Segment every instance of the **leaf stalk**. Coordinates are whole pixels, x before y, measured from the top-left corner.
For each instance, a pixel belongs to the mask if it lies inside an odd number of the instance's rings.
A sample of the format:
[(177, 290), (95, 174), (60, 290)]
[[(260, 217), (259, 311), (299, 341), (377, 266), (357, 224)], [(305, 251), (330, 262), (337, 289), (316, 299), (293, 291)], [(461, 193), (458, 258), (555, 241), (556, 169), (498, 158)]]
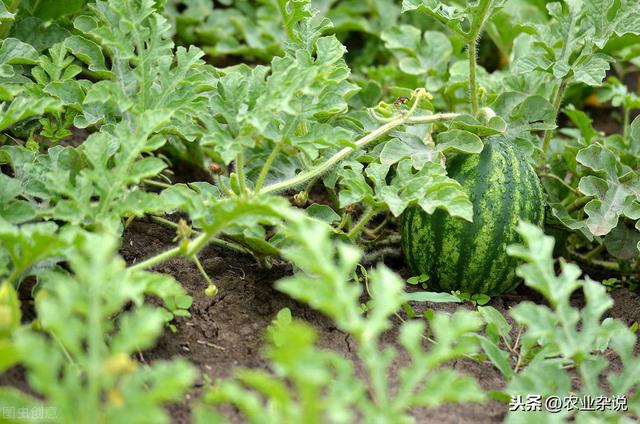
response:
[(348, 236), (349, 239), (354, 239), (361, 231), (370, 220), (378, 214), (379, 210), (375, 208), (371, 208), (362, 217), (353, 228), (349, 231)]
[(277, 155), (280, 151), (281, 147), (281, 143), (277, 143), (269, 155), (263, 167), (262, 168), (257, 180), (254, 192), (258, 194), (263, 186), (265, 179)]
[[(568, 79), (563, 79), (560, 84), (558, 88), (554, 97), (553, 103), (554, 113), (554, 120), (556, 120), (559, 113), (560, 108), (568, 83)], [(544, 136), (541, 156), (540, 157), (539, 167), (542, 168), (545, 166), (547, 153), (550, 143), (551, 138), (555, 130), (546, 130)]]
[(354, 147), (346, 147), (335, 154), (326, 161), (316, 166), (305, 171), (290, 179), (264, 187), (261, 192), (266, 193), (278, 192), (298, 186), (313, 178), (320, 176), (329, 170), (338, 163), (346, 158), (358, 149), (362, 148), (371, 142), (379, 138), (395, 128), (404, 124), (423, 124), (452, 119), (460, 115), (456, 113), (441, 113), (418, 117), (411, 117), (410, 112), (405, 115), (397, 118), (385, 124), (361, 138), (354, 143)]

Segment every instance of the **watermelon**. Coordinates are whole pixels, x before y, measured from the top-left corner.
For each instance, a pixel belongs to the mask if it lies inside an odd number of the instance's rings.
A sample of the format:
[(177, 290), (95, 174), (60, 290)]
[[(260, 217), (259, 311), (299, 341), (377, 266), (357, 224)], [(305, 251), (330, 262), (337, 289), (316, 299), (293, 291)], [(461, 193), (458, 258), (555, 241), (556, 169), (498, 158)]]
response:
[(428, 284), (430, 289), (445, 291), (458, 290), (465, 293), (496, 295), (504, 293), (516, 287), (519, 282), (515, 272), (518, 261), (506, 254), (507, 245), (522, 242), (515, 229), (520, 219), (539, 225), (543, 223), (544, 211), (543, 195), (539, 179), (521, 151), (505, 138), (495, 138), (487, 140), (480, 155), (458, 155), (447, 162), (448, 175), (460, 183), (473, 205), (473, 222), (449, 215), (446, 211), (438, 209), (431, 215), (418, 206), (409, 207), (403, 215), (402, 232), (402, 246), (405, 257), (414, 275), (426, 274), (429, 278)]

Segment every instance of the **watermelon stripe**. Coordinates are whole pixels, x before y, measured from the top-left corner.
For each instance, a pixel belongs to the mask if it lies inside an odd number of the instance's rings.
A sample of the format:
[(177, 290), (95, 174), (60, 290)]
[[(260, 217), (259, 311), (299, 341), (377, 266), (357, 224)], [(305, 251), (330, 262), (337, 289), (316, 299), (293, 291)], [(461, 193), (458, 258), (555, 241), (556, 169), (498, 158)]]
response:
[[(419, 251), (420, 257), (421, 258), (420, 263), (427, 264), (432, 263), (431, 258), (435, 257), (436, 253), (434, 249), (434, 233), (431, 229), (428, 231), (422, 231), (417, 234), (420, 238), (420, 245), (425, 247)], [(417, 217), (417, 228), (423, 228), (426, 224), (423, 223), (424, 219), (423, 211), (419, 207), (415, 208), (422, 213), (416, 213)], [(420, 270), (420, 274), (431, 274), (432, 270), (426, 267)], [(413, 227), (412, 229), (412, 235), (413, 233)]]
[(501, 158), (504, 162), (504, 168), (505, 172), (499, 174), (504, 176), (499, 199), (493, 198), (491, 200), (498, 210), (496, 213), (498, 217), (495, 221), (497, 225), (492, 230), (495, 238), (487, 245), (493, 247), (488, 253), (485, 253), (486, 259), (482, 262), (489, 265), (484, 267), (484, 271), (479, 278), (479, 284), (482, 284), (482, 293), (488, 293), (492, 290), (490, 286), (492, 281), (502, 281), (497, 278), (497, 272), (496, 268), (503, 267), (504, 258), (500, 256), (501, 250), (494, 247), (498, 246), (502, 246), (511, 228), (511, 219), (513, 212), (511, 206), (516, 199), (512, 197), (520, 195), (515, 189), (515, 182), (519, 177), (519, 172), (515, 172), (514, 168), (506, 165), (514, 162), (514, 159), (507, 148), (499, 152)]
[[(513, 189), (514, 195), (518, 197), (518, 201), (514, 201), (512, 208), (511, 206), (512, 213), (508, 225), (508, 229), (504, 235), (504, 240), (511, 244), (515, 241), (519, 241), (519, 237), (515, 230), (519, 220), (527, 215), (528, 204), (531, 200), (530, 192), (532, 185), (529, 177), (528, 168), (528, 163), (524, 160), (518, 160), (518, 152), (513, 146), (509, 146), (511, 168), (513, 171), (517, 170), (517, 176), (514, 174)], [(501, 283), (498, 290), (503, 291), (508, 291), (513, 284), (513, 279), (508, 277), (516, 263), (513, 258), (505, 255), (503, 260), (502, 271), (496, 273), (497, 280)], [(503, 240), (503, 249), (506, 249), (507, 245)], [(520, 189), (519, 191), (515, 181), (519, 182)]]
[[(445, 238), (439, 254), (440, 261), (438, 269), (447, 270), (452, 272), (456, 269), (451, 269), (450, 264), (457, 263), (460, 257), (460, 252), (457, 247), (464, 227), (464, 220), (458, 218), (456, 219), (448, 219), (445, 221), (444, 228), (437, 229), (445, 234)], [(456, 278), (454, 275), (448, 274), (446, 275), (441, 275), (440, 281), (444, 288), (456, 287), (455, 283), (451, 284)]]
[(519, 219), (524, 219), (539, 225), (543, 222), (544, 210), (542, 189), (536, 174), (517, 147), (502, 139), (492, 139), (487, 141), (481, 155), (456, 155), (447, 163), (448, 175), (458, 181), (471, 200), (474, 209), (473, 224), (450, 215), (440, 209), (429, 215), (416, 205), (405, 212), (402, 231), (402, 242), (406, 257), (414, 274), (425, 273), (430, 276), (430, 288), (449, 291), (456, 290), (471, 293), (499, 294), (514, 288), (518, 281), (515, 272), (516, 260), (506, 254), (506, 246), (521, 241), (515, 229)]
[(474, 243), (478, 238), (478, 234), (481, 230), (484, 224), (484, 216), (477, 206), (477, 202), (481, 202), (484, 193), (488, 190), (490, 174), (492, 171), (492, 161), (493, 151), (492, 144), (487, 144), (480, 155), (480, 158), (477, 169), (477, 176), (475, 180), (473, 188), (470, 194), (470, 199), (474, 206), (474, 225), (470, 225), (464, 226), (457, 241), (459, 244), (459, 255), (456, 264), (455, 284), (460, 285), (463, 291), (468, 291), (470, 287), (471, 279), (465, 279), (465, 271), (474, 273), (478, 271), (477, 265), (474, 260), (477, 258), (473, 253)]
[(417, 264), (415, 256), (414, 256), (416, 249), (411, 249), (409, 244), (410, 236), (413, 230), (414, 218), (415, 220), (414, 213), (415, 208), (407, 208), (403, 215), (402, 230), (402, 237), (401, 241), (402, 247), (404, 253), (407, 257), (407, 261), (410, 266), (413, 273), (416, 274), (418, 270), (413, 267)]
[[(493, 243), (496, 254), (496, 259), (490, 263), (490, 270), (486, 287), (487, 292), (491, 292), (491, 294), (497, 290), (502, 290), (502, 285), (503, 279), (500, 278), (499, 273), (503, 268), (508, 267), (509, 259), (503, 254), (506, 241), (510, 240), (513, 229), (513, 217), (517, 215), (517, 211), (514, 211), (514, 207), (518, 205), (521, 197), (518, 191), (516, 182), (521, 178), (520, 170), (516, 167), (512, 166), (517, 157), (513, 156), (513, 151), (509, 149), (509, 146), (503, 143), (504, 150), (502, 151), (505, 162), (505, 172), (508, 176), (506, 184), (503, 188), (502, 202), (503, 202), (501, 218), (501, 229), (497, 231), (496, 238)], [(498, 287), (489, 288), (490, 281), (497, 281)]]
[[(413, 207), (408, 210), (408, 215), (406, 219), (408, 224), (404, 226), (406, 233), (404, 236), (406, 240), (410, 240), (414, 234), (414, 226), (421, 227), (421, 218), (417, 211), (417, 207)], [(415, 268), (415, 264), (420, 264), (427, 263), (424, 259), (422, 250), (408, 248), (408, 243), (402, 243), (407, 245), (404, 251), (408, 251), (409, 257), (409, 264), (411, 264), (412, 272), (418, 275), (425, 273), (426, 270)], [(421, 244), (423, 246), (423, 240), (415, 240)]]
[[(456, 248), (463, 233), (467, 221), (460, 219), (447, 219), (444, 228), (440, 229), (446, 234), (445, 242), (439, 256), (443, 264), (451, 264), (458, 263), (462, 257), (461, 252)], [(456, 158), (461, 159), (461, 165), (456, 171), (456, 168), (449, 170), (449, 174), (460, 184), (467, 195), (471, 198), (472, 194), (468, 182), (476, 179), (475, 175), (481, 159), (481, 155), (467, 156), (460, 155)], [(444, 275), (440, 278), (441, 288), (448, 290), (456, 290), (460, 289), (460, 283), (461, 279), (456, 275)], [(476, 207), (474, 205), (474, 215), (471, 216), (473, 220), (477, 222), (478, 218), (475, 214)]]
[[(435, 252), (430, 262), (432, 265), (429, 270), (431, 275), (437, 276), (436, 270), (443, 266), (441, 263), (442, 261), (442, 255), (438, 253), (442, 252), (442, 245), (445, 232), (440, 230), (444, 223), (447, 216), (445, 211), (439, 209), (434, 212), (432, 222), (430, 229), (434, 234), (434, 247), (433, 251)], [(436, 277), (434, 282), (436, 285), (440, 285), (440, 280)]]
[[(527, 216), (528, 205), (531, 200), (531, 188), (533, 185), (530, 180), (528, 170), (528, 163), (524, 160), (518, 160), (517, 151), (514, 146), (509, 146), (512, 153), (512, 167), (518, 169), (519, 177), (515, 180), (520, 182), (520, 190), (517, 190), (518, 187), (514, 185), (514, 190), (519, 194), (519, 201), (516, 208), (515, 203), (513, 209), (513, 214), (509, 223), (510, 233), (506, 238), (510, 244), (520, 240), (519, 236), (516, 232), (515, 229), (520, 219)], [(513, 278), (509, 278), (513, 269), (516, 265), (516, 261), (509, 256), (505, 256), (503, 271), (498, 277), (502, 283), (499, 290), (508, 291), (514, 283)], [(506, 249), (506, 245), (503, 247)]]
[[(534, 192), (534, 188), (537, 183), (537, 176), (531, 172), (531, 168), (525, 160), (516, 160), (518, 151), (515, 147), (511, 147), (514, 157), (513, 164), (518, 166), (518, 170), (522, 176), (518, 181), (520, 181), (520, 198), (517, 207), (514, 203), (514, 213), (510, 223), (511, 233), (507, 238), (510, 244), (520, 241), (520, 236), (516, 233), (515, 229), (520, 219), (536, 222), (535, 216), (531, 216), (532, 212), (537, 208), (531, 208), (531, 203), (535, 201)], [(507, 291), (515, 287), (515, 275), (514, 270), (517, 264), (516, 260), (510, 257), (505, 257), (505, 261), (506, 265), (498, 277), (503, 282), (502, 287), (502, 291)], [(503, 246), (506, 250), (507, 245)]]
[(534, 207), (535, 214), (534, 218), (534, 222), (538, 222), (542, 220), (544, 215), (544, 202), (543, 198), (542, 187), (538, 180), (534, 170), (531, 166), (528, 166), (529, 178), (536, 182), (533, 185), (533, 205), (538, 205), (538, 207)]

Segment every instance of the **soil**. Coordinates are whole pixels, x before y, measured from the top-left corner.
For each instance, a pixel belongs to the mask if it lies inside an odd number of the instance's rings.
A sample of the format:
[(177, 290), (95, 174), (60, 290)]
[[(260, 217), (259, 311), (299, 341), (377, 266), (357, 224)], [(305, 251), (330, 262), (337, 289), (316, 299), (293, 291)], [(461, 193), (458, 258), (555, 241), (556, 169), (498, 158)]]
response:
[[(175, 258), (153, 269), (171, 275), (181, 283), (194, 300), (190, 318), (176, 318), (176, 333), (167, 329), (154, 348), (141, 354), (138, 359), (147, 363), (179, 356), (192, 362), (200, 370), (200, 377), (184, 401), (167, 407), (175, 424), (192, 423), (191, 408), (204, 390), (205, 382), (230, 377), (238, 367), (255, 367), (266, 368), (267, 364), (261, 355), (264, 331), (280, 309), (288, 307), (295, 318), (304, 319), (315, 327), (319, 335), (318, 346), (323, 349), (331, 349), (359, 364), (353, 349), (353, 341), (344, 333), (338, 330), (329, 319), (275, 290), (272, 283), (291, 273), (291, 268), (283, 264), (268, 270), (261, 268), (252, 258), (241, 256), (220, 248), (209, 246), (203, 250), (199, 256), (204, 268), (219, 288), (219, 293), (213, 300), (203, 295), (206, 283), (193, 263), (181, 258)], [(132, 223), (125, 232), (121, 254), (130, 265), (174, 246), (174, 231), (151, 221), (141, 220)], [(484, 404), (447, 405), (439, 408), (412, 410), (417, 423), (501, 423), (507, 411), (507, 405), (496, 400), (492, 400)], [(498, 390), (504, 387), (504, 381), (495, 367), (488, 362), (481, 363), (465, 359), (448, 364), (460, 372), (474, 377), (485, 390)], [(640, 295), (623, 288), (617, 288), (610, 293), (616, 305), (606, 315), (625, 321), (629, 326), (640, 319)], [(541, 297), (523, 285), (514, 292), (492, 300), (489, 304), (506, 315), (510, 308), (525, 300), (541, 302)], [(14, 387), (36, 396), (26, 382), (23, 367), (15, 367), (0, 375), (0, 385)], [(466, 305), (422, 303), (412, 305), (417, 313), (422, 313), (427, 307), (438, 311), (451, 312), (460, 307), (472, 308)], [(410, 360), (403, 350), (392, 364), (390, 384), (393, 390), (395, 373)], [(386, 344), (394, 344), (397, 338), (399, 320), (384, 336), (382, 342)], [(243, 419), (233, 407), (227, 407), (221, 411), (233, 423), (242, 423)], [(393, 254), (387, 264), (404, 276), (408, 276), (406, 268)], [(28, 310), (31, 303), (29, 284), (22, 284), (20, 294), (21, 300)], [(619, 372), (622, 365), (614, 360), (607, 372)], [(584, 305), (584, 299), (578, 295), (571, 300), (574, 305), (580, 307)], [(636, 348), (636, 354), (640, 354), (640, 343)], [(25, 310), (27, 317), (33, 311)]]
[[(333, 350), (357, 362), (349, 337), (337, 329), (329, 319), (275, 290), (272, 283), (291, 273), (290, 267), (282, 265), (265, 271), (251, 259), (211, 246), (201, 252), (200, 259), (205, 269), (219, 287), (219, 294), (213, 300), (202, 294), (207, 285), (192, 262), (179, 258), (170, 260), (154, 270), (174, 276), (194, 298), (191, 318), (177, 318), (177, 333), (168, 331), (160, 338), (156, 347), (144, 353), (145, 362), (181, 356), (199, 368), (201, 376), (185, 401), (169, 407), (174, 423), (191, 423), (190, 405), (201, 395), (205, 376), (211, 381), (231, 376), (238, 367), (268, 367), (260, 354), (264, 331), (279, 310), (286, 307), (290, 308), (293, 316), (311, 323), (319, 333), (318, 344), (320, 348)], [(493, 399), (484, 405), (450, 405), (434, 409), (413, 410), (417, 423), (439, 422), (444, 423), (494, 423), (503, 421), (508, 406)], [(137, 221), (131, 224), (126, 231), (121, 252), (126, 261), (131, 264), (171, 247), (174, 235), (172, 230), (151, 222)], [(496, 390), (505, 386), (500, 374), (490, 363), (480, 363), (470, 360), (459, 360), (451, 364), (456, 370), (474, 377), (485, 390)], [(616, 289), (611, 293), (616, 305), (608, 312), (609, 316), (621, 319), (630, 324), (640, 320), (640, 296), (625, 289)], [(503, 313), (524, 300), (541, 301), (538, 295), (522, 286), (513, 293), (492, 300), (489, 304)], [(420, 311), (426, 308), (450, 312), (461, 306), (450, 304), (415, 304), (413, 309)], [(229, 408), (222, 411), (232, 423), (243, 422), (237, 411)], [(392, 375), (408, 360), (408, 356), (403, 351), (392, 366)], [(393, 343), (398, 334), (398, 325), (384, 335), (383, 343)], [(620, 371), (620, 365), (614, 362), (609, 372)], [(574, 304), (580, 305), (585, 301), (577, 295)], [(406, 269), (399, 269), (400, 274), (406, 274)], [(398, 267), (398, 262), (390, 265)]]

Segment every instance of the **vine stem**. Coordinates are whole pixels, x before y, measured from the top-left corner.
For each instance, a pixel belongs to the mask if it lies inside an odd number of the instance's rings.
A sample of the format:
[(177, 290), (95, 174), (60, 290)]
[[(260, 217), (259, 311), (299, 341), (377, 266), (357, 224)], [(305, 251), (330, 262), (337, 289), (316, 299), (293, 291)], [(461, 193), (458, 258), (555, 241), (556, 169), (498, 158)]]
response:
[(183, 250), (180, 245), (161, 253), (148, 259), (136, 264), (130, 266), (128, 269), (132, 271), (138, 271), (145, 270), (168, 260), (181, 254)]
[[(339, 162), (343, 160), (358, 149), (379, 138), (398, 126), (405, 124), (424, 124), (453, 119), (461, 115), (457, 113), (442, 113), (417, 117), (412, 117), (409, 113), (385, 124), (361, 138), (354, 143), (355, 147), (345, 147), (331, 157), (326, 161), (288, 180), (266, 186), (261, 193), (270, 193), (282, 191), (300, 185), (311, 179), (319, 176), (328, 171)], [(415, 100), (417, 105), (418, 99)]]
[[(557, 118), (567, 85), (568, 81), (565, 79), (563, 79), (560, 84), (556, 92), (553, 103), (554, 113), (554, 120), (557, 120)], [(543, 141), (542, 152), (540, 159), (539, 167), (542, 168), (546, 165), (546, 157), (547, 153), (550, 143), (551, 138), (555, 130), (547, 129), (545, 133)]]
[(281, 143), (277, 143), (271, 152), (262, 168), (257, 180), (254, 190), (257, 195), (259, 193), (264, 183), (266, 177), (275, 159), (281, 148)]
[(198, 256), (194, 255), (193, 260), (197, 268), (201, 274), (205, 279), (209, 287), (210, 286), (214, 286), (213, 282), (205, 270), (200, 261), (197, 257)]
[(17, 269), (17, 268), (12, 271), (12, 272), (2, 283), (2, 285), (6, 284), (15, 286), (14, 282), (18, 279), (23, 270)]
[[(253, 256), (251, 252), (238, 244), (218, 238), (213, 237), (209, 240), (212, 244), (232, 250), (238, 253)], [(169, 220), (168, 219), (156, 216), (151, 216), (152, 220), (160, 224), (170, 228), (177, 229), (179, 225)], [(192, 233), (197, 236), (203, 233), (196, 230), (192, 230)]]
[(371, 208), (358, 222), (349, 232), (347, 235), (349, 239), (354, 239), (360, 232), (364, 227), (379, 211), (379, 209)]
[(289, 18), (289, 14), (287, 13), (286, 6), (287, 2), (283, 0), (278, 0), (277, 2), (287, 36), (289, 40), (293, 40), (294, 39), (294, 35), (290, 25), (288, 25)]
[(146, 260), (128, 267), (128, 269), (134, 271), (145, 270), (175, 257), (182, 255), (186, 257), (191, 258), (199, 251), (203, 248), (205, 244), (213, 238), (213, 234), (206, 233), (202, 233), (189, 242), (186, 251), (181, 245), (165, 251)]
[(543, 177), (556, 180), (566, 188), (575, 194), (579, 196), (581, 196), (581, 192), (575, 188), (570, 185), (557, 175), (550, 173), (543, 172), (539, 172), (538, 175), (539, 177)]
[[(517, 351), (517, 355), (516, 363), (514, 368), (514, 372), (517, 373), (519, 370), (521, 362), (522, 357), (522, 353), (521, 349)], [(513, 350), (518, 349), (518, 347), (520, 340), (524, 327), (525, 326), (521, 326), (518, 331), (516, 339), (514, 343)]]
[(136, 264), (129, 266), (128, 269), (135, 271), (145, 270), (178, 256), (183, 256), (192, 260), (193, 260), (196, 254), (208, 243), (215, 239), (215, 234), (218, 233), (223, 225), (220, 223), (217, 227), (212, 228), (207, 232), (201, 233), (196, 237), (188, 242), (185, 248), (183, 244), (165, 251)]
[(572, 212), (580, 208), (588, 203), (594, 198), (591, 196), (584, 196), (577, 199), (568, 207), (567, 208), (567, 212)]
[(476, 116), (479, 107), (477, 81), (476, 79), (477, 57), (477, 45), (484, 26), (494, 6), (493, 1), (489, 0), (490, 1), (484, 1), (482, 8), (476, 19), (474, 20), (473, 25), (467, 36), (468, 57), (469, 63), (469, 92), (472, 114)]
[(630, 118), (630, 107), (628, 107), (625, 103), (623, 110), (624, 118), (623, 125), (623, 141), (626, 146), (629, 142)]
[(147, 185), (158, 188), (167, 189), (165, 188), (169, 188), (173, 185), (157, 181), (150, 179), (143, 179), (142, 182)]
[[(412, 116), (417, 108), (420, 98), (428, 94), (424, 90), (417, 95), (414, 103), (410, 110), (405, 114), (383, 125), (355, 142), (355, 147), (345, 147), (326, 161), (302, 173), (291, 179), (265, 187), (261, 193), (269, 193), (284, 190), (306, 182), (317, 177), (328, 170), (334, 165), (347, 157), (357, 149), (364, 146), (402, 124), (424, 124), (453, 119), (461, 115), (457, 113), (443, 113), (416, 117)], [(200, 234), (188, 242), (186, 249), (181, 245), (168, 250), (129, 267), (133, 271), (145, 270), (180, 255), (191, 258), (207, 244), (221, 228), (216, 228)], [(245, 193), (256, 195), (247, 191), (245, 178), (243, 170), (244, 160), (242, 153), (239, 153), (236, 160), (236, 170), (241, 190)], [(360, 227), (366, 225), (365, 220)]]
[(236, 173), (238, 181), (240, 188), (241, 194), (244, 195), (247, 193), (246, 178), (244, 172), (244, 154), (241, 152), (236, 155)]
[(589, 260), (590, 261), (592, 260), (600, 253), (605, 249), (605, 244), (601, 244), (596, 247), (584, 255), (585, 260)]
[(472, 115), (476, 116), (478, 109), (478, 103), (477, 86), (476, 77), (477, 55), (477, 42), (475, 38), (468, 43), (469, 66), (469, 88), (470, 100)]
[(617, 272), (621, 272), (620, 264), (615, 262), (593, 259), (587, 258), (587, 255), (583, 255), (568, 247), (568, 250), (571, 256), (572, 256), (577, 260), (583, 263), (590, 264), (597, 267), (610, 271)]

